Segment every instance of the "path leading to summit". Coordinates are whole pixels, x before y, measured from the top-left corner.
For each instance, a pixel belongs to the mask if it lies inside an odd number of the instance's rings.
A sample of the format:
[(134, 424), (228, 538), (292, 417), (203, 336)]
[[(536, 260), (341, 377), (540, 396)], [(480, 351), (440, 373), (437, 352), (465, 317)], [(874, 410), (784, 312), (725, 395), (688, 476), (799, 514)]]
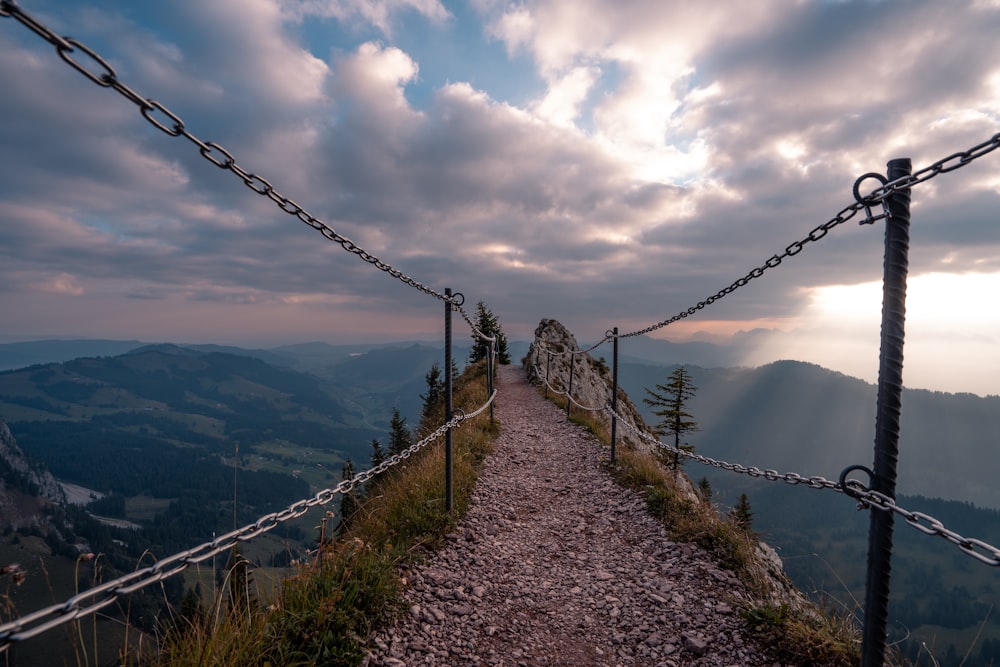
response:
[(503, 428), (493, 452), (485, 462), (468, 513), (444, 545), (426, 564), (408, 574), (407, 601), (409, 612), (374, 638), (375, 649), (367, 659), (367, 665), (393, 667), (424, 665), (519, 667), (537, 666), (588, 666), (775, 665), (776, 661), (744, 635), (736, 606), (743, 587), (730, 572), (721, 569), (696, 545), (673, 543), (659, 524), (646, 513), (643, 498), (613, 483), (600, 459), (608, 455), (596, 439), (528, 385), (521, 367), (505, 366), (499, 370), (496, 414)]

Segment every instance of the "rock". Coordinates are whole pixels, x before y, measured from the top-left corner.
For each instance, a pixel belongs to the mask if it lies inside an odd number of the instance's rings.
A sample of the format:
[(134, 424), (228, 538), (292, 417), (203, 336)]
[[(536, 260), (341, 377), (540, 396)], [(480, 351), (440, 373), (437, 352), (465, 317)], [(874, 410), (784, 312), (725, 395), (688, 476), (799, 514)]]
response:
[(708, 649), (708, 645), (705, 640), (693, 634), (685, 633), (682, 637), (682, 647), (689, 652), (699, 657), (705, 655)]

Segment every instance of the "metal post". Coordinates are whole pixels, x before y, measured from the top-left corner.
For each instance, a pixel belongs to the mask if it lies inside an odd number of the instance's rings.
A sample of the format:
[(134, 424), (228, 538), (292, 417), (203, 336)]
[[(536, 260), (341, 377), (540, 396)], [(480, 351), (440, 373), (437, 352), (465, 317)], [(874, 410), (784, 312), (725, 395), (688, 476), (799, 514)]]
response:
[(617, 424), (617, 405), (619, 358), (619, 348), (618, 327), (614, 327), (612, 331), (613, 333), (613, 380), (611, 404), (612, 411), (611, 424), (611, 452), (610, 456), (612, 464), (616, 463), (616, 446)]
[(568, 418), (571, 414), (572, 401), (571, 398), (573, 388), (574, 368), (574, 362), (575, 352), (570, 352), (570, 362), (569, 379), (567, 395), (566, 412)]
[[(496, 357), (494, 346), (496, 341), (490, 341), (488, 344), (487, 369), (487, 381), (488, 397), (493, 395), (494, 390), (494, 365)], [(491, 401), (489, 408), (490, 419), (491, 423), (494, 421), (494, 403)]]
[[(883, 299), (874, 462), (871, 489), (895, 499), (896, 470), (901, 408), (906, 285), (908, 262), (910, 211), (910, 188), (896, 192), (887, 199), (889, 216), (886, 222)], [(862, 667), (882, 667), (885, 655), (892, 546), (893, 513), (871, 509), (864, 624), (862, 642)], [(911, 160), (906, 158), (888, 162), (889, 182), (911, 174)]]
[(550, 379), (550, 371), (552, 355), (551, 351), (547, 351), (546, 375), (545, 378), (545, 398), (548, 398), (548, 391)]
[[(450, 288), (445, 288), (445, 296), (449, 297), (445, 302), (445, 422), (449, 422), (453, 418), (452, 393), (452, 324), (451, 319), (453, 307), (451, 300), (452, 292)], [(446, 496), (445, 503), (446, 511), (450, 514), (453, 509), (453, 460), (452, 429), (448, 427), (445, 437), (445, 476)]]

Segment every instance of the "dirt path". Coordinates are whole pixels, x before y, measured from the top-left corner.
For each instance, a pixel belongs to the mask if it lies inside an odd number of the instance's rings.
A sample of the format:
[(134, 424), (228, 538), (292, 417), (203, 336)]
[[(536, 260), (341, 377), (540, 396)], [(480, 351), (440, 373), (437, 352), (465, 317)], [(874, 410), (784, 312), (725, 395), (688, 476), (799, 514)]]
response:
[(719, 569), (696, 546), (671, 542), (662, 529), (645, 511), (643, 499), (613, 484), (600, 462), (603, 451), (595, 439), (527, 384), (521, 367), (501, 367), (496, 413), (503, 426), (494, 453), (487, 459), (467, 516), (432, 561), (411, 575), (406, 597), (410, 612), (377, 637), (367, 664), (394, 667), (418, 665), (561, 666), (617, 665), (658, 666), (703, 665), (772, 665), (776, 663), (744, 637), (732, 597), (742, 587), (730, 573)]

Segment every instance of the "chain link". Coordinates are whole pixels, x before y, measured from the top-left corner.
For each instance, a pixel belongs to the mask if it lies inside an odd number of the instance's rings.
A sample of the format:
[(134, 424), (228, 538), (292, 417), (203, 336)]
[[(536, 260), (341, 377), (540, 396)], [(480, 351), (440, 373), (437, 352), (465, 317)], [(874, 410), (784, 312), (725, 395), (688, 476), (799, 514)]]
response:
[(238, 544), (255, 538), (288, 521), (302, 516), (314, 507), (331, 503), (340, 494), (345, 494), (407, 459), (463, 422), (481, 414), (498, 395), (495, 389), (485, 404), (469, 415), (460, 411), (429, 435), (404, 451), (390, 457), (378, 465), (341, 482), (337, 486), (319, 491), (314, 497), (297, 501), (281, 511), (268, 514), (247, 525), (192, 548), (157, 561), (154, 565), (142, 568), (118, 578), (98, 585), (74, 596), (61, 603), (55, 604), (0, 625), (0, 652), (5, 651), (13, 643), (32, 638), (60, 625), (92, 614), (112, 604), (121, 597), (181, 572), (191, 565), (200, 563), (230, 550)]
[[(453, 303), (474, 330), (478, 332), (459, 302), (415, 280), (373, 255), (314, 216), (293, 200), (280, 193), (267, 179), (248, 171), (238, 164), (233, 154), (217, 143), (204, 141), (189, 131), (182, 118), (161, 103), (143, 96), (120, 81), (115, 70), (107, 61), (94, 51), (75, 39), (59, 36), (18, 6), (14, 0), (0, 0), (0, 17), (12, 17), (54, 46), (61, 59), (98, 86), (113, 89), (138, 107), (144, 118), (157, 129), (171, 137), (183, 136), (195, 144), (202, 156), (217, 167), (230, 171), (242, 180), (245, 185), (257, 194), (268, 197), (284, 212), (297, 218), (349, 252), (407, 285), (442, 301)], [(90, 60), (89, 67), (73, 55), (80, 52)]]
[(767, 270), (781, 265), (784, 260), (800, 253), (808, 243), (815, 242), (825, 237), (834, 228), (849, 220), (861, 211), (865, 211), (866, 219), (859, 222), (865, 225), (884, 218), (889, 214), (872, 215), (871, 208), (876, 204), (885, 204), (885, 200), (894, 193), (927, 181), (941, 174), (956, 170), (989, 153), (1000, 147), (1000, 132), (989, 139), (966, 150), (952, 154), (908, 175), (886, 183), (844, 208), (828, 221), (816, 227), (803, 239), (789, 244), (782, 253), (774, 255), (761, 265), (718, 292), (673, 316), (643, 329), (619, 335), (619, 339), (643, 335), (667, 326), (694, 314), (764, 274)]

